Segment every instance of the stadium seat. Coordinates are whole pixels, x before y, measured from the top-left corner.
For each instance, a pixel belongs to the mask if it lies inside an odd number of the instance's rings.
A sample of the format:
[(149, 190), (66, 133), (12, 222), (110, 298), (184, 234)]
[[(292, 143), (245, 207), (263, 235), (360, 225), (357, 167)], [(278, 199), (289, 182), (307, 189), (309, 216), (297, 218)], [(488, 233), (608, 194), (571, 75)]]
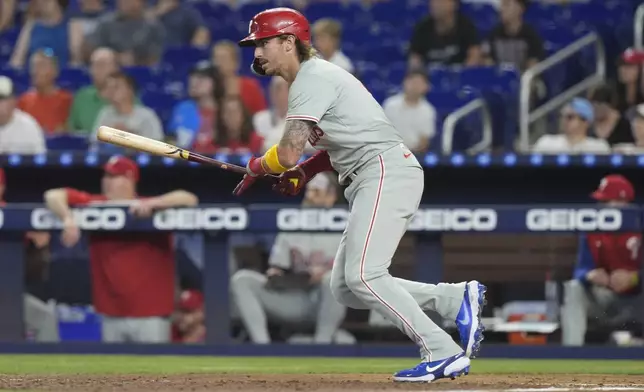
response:
[(85, 86), (91, 84), (91, 79), (89, 75), (85, 69), (79, 68), (65, 68), (60, 70), (57, 83), (62, 88), (73, 91)]
[(162, 75), (158, 70), (154, 70), (148, 67), (142, 66), (134, 66), (130, 67), (123, 67), (123, 72), (125, 73), (134, 79), (140, 92), (147, 91), (158, 91), (162, 89), (163, 83), (163, 79)]

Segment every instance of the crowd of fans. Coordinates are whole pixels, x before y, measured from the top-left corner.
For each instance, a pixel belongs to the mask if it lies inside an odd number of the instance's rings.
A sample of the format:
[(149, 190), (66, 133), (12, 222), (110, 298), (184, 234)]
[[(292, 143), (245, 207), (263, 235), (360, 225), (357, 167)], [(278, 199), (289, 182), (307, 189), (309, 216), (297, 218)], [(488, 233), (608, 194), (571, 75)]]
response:
[[(212, 36), (206, 21), (190, 3), (173, 0), (159, 0), (153, 6), (144, 0), (117, 0), (115, 10), (108, 9), (103, 0), (78, 0), (78, 7), (69, 7), (69, 0), (32, 0), (23, 14), (23, 23), (10, 62), (11, 67), (27, 70), (30, 76), (30, 90), (18, 96), (11, 80), (2, 80), (6, 112), (13, 112), (13, 106), (22, 113), (17, 116), (33, 118), (40, 129), (17, 139), (7, 137), (0, 140), (0, 152), (32, 153), (42, 151), (43, 137), (68, 134), (87, 137), (90, 145), (96, 144), (93, 134), (99, 125), (107, 125), (158, 139), (169, 139), (182, 146), (204, 153), (219, 151), (260, 153), (279, 137), (287, 103), (287, 86), (278, 80), (272, 80), (266, 93), (256, 77), (240, 75), (240, 53), (235, 43)], [(476, 66), (510, 64), (522, 71), (545, 58), (544, 44), (537, 30), (524, 20), (524, 13), (531, 4), (528, 0), (503, 0), (498, 2), (499, 24), (484, 36), (466, 15), (459, 11), (459, 0), (428, 0), (429, 14), (418, 21), (410, 38), (408, 49), (408, 68), (399, 93), (384, 102), (388, 117), (402, 133), (410, 149), (419, 153), (426, 152), (437, 132), (438, 120), (433, 106), (426, 98), (432, 84), (427, 75), (427, 66)], [(146, 107), (141, 98), (143, 91), (128, 70), (134, 67), (153, 67), (158, 65), (166, 49), (181, 46), (210, 48), (210, 61), (195, 64), (189, 76), (184, 100), (176, 104), (168, 121), (163, 121), (158, 113)], [(615, 120), (615, 113), (604, 107), (616, 108), (621, 114), (644, 101), (644, 89), (641, 82), (641, 56), (629, 51), (620, 59), (618, 79), (610, 91), (608, 87), (595, 98), (592, 119), (587, 119), (587, 135), (604, 139), (613, 134), (609, 129)], [(312, 27), (314, 45), (322, 57), (353, 73), (359, 73), (351, 58), (342, 51), (343, 25), (330, 17), (316, 20)], [(87, 66), (92, 83), (73, 92), (55, 85), (62, 69)], [(620, 136), (611, 136), (608, 144), (620, 152), (631, 152), (637, 144), (636, 135), (626, 129), (631, 124), (618, 120)], [(4, 1), (0, 31), (19, 28), (11, 25), (16, 18), (9, 18), (17, 8), (17, 1)], [(2, 126), (12, 128), (7, 114)], [(564, 149), (572, 152), (586, 148), (572, 147)], [(307, 2), (301, 1), (291, 5), (305, 7)], [(246, 2), (230, 1), (233, 6)]]

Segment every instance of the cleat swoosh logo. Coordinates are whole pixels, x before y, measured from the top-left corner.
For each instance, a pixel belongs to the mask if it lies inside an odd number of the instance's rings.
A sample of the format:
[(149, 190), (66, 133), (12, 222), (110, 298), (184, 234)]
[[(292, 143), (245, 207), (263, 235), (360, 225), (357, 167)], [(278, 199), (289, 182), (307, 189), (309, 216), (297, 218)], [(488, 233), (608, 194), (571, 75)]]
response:
[(462, 316), (459, 320), (459, 322), (465, 325), (469, 324), (471, 321), (470, 313), (469, 310), (465, 312), (464, 311), (463, 318)]
[(444, 365), (447, 360), (444, 360), (437, 365), (433, 367), (430, 367), (429, 364), (427, 365), (426, 370), (430, 373), (431, 373), (437, 370)]

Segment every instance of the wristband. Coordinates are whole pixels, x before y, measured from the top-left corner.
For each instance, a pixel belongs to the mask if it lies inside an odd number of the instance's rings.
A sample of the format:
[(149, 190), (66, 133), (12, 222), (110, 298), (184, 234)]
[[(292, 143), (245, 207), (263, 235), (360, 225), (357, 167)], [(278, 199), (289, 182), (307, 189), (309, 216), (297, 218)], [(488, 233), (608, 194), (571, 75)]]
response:
[(278, 153), (277, 149), (277, 145), (273, 145), (265, 154), (263, 158), (264, 163), (271, 172), (276, 173), (281, 173), (285, 172), (289, 170), (289, 168), (283, 166), (279, 161)]

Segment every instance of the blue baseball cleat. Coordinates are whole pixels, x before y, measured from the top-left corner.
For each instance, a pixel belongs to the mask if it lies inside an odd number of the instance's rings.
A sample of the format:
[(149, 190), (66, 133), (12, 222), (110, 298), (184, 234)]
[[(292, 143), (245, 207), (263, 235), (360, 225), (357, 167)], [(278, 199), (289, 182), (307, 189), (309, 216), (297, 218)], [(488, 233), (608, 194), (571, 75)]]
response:
[(457, 326), (460, 337), (461, 345), (465, 353), (468, 358), (474, 358), (480, 349), (480, 345), (484, 338), (483, 334), (484, 327), (481, 321), (481, 317), (482, 309), (486, 302), (485, 298), (486, 286), (476, 281), (471, 281), (467, 283), (462, 304), (455, 321)]
[(442, 360), (430, 362), (422, 362), (417, 366), (413, 368), (400, 371), (394, 375), (394, 381), (399, 382), (431, 382), (443, 378), (451, 378), (452, 380), (459, 376), (468, 374), (470, 367), (470, 360), (463, 352), (454, 356)]

